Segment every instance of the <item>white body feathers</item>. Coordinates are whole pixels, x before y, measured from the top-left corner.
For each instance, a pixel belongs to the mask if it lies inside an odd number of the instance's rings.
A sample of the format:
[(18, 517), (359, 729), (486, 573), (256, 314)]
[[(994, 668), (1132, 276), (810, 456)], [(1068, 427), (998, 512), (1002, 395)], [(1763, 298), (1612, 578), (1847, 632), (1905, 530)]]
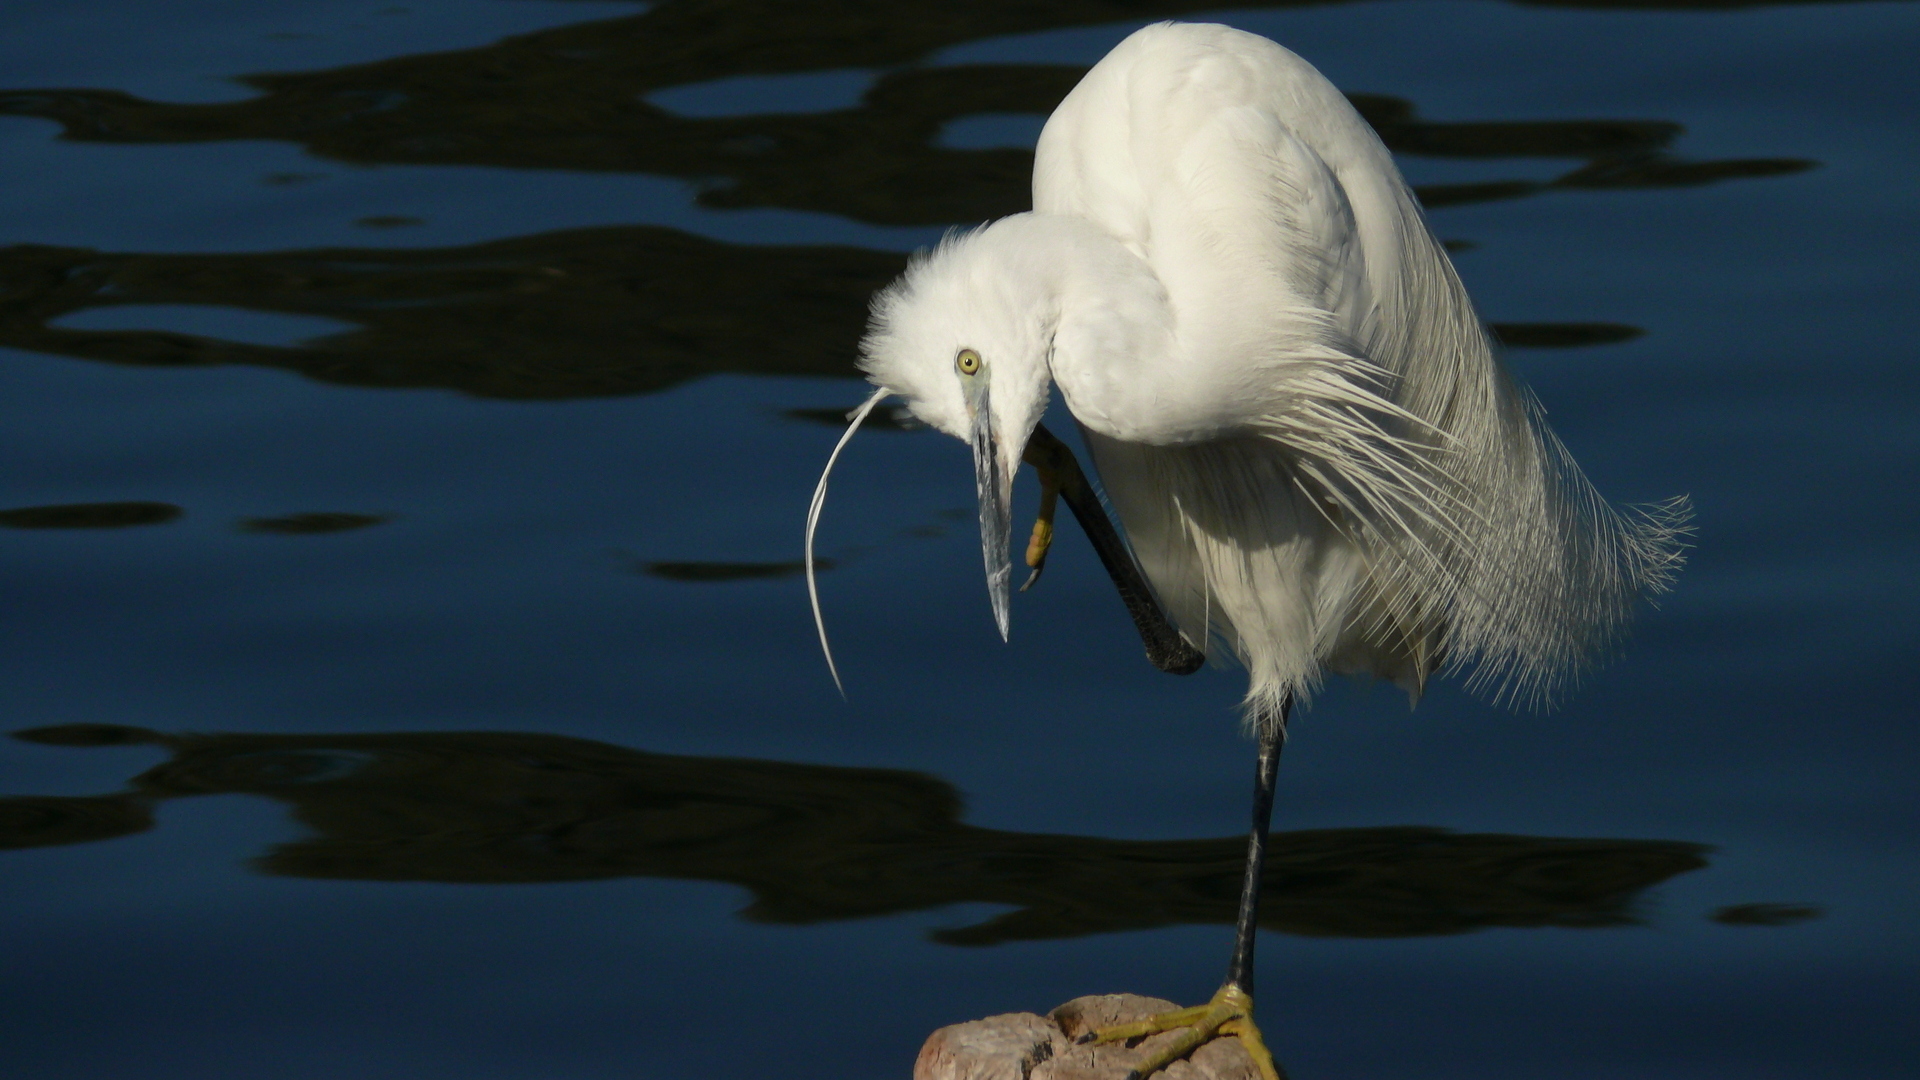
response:
[[(1679, 560), (1680, 501), (1627, 519), (1599, 499), (1498, 362), (1471, 303), (1384, 146), (1339, 92), (1305, 61), (1266, 39), (1220, 26), (1159, 24), (1133, 34), (1090, 71), (1050, 118), (1037, 148), (1033, 211), (949, 240), (878, 297), (862, 363), (875, 385), (901, 395), (920, 419), (966, 440), (975, 402), (990, 410), (995, 452), (1007, 478), (1056, 384), (1085, 435), (1107, 494), (1160, 601), (1195, 646), (1230, 649), (1250, 671), (1249, 714), (1309, 692), (1323, 669), (1377, 673), (1417, 694), (1439, 666), (1468, 667), (1503, 690), (1531, 696), (1548, 690), (1615, 632), (1639, 594), (1663, 588)], [(978, 386), (956, 375), (953, 357), (964, 348), (984, 359)]]

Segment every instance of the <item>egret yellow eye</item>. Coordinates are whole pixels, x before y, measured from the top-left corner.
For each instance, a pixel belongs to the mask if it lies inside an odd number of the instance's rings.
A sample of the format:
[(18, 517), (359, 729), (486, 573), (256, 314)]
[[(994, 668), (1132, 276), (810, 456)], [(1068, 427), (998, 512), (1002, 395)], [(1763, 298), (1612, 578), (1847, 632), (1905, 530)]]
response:
[(977, 351), (969, 348), (960, 350), (956, 358), (956, 367), (960, 374), (971, 376), (978, 373), (982, 363), (981, 358)]

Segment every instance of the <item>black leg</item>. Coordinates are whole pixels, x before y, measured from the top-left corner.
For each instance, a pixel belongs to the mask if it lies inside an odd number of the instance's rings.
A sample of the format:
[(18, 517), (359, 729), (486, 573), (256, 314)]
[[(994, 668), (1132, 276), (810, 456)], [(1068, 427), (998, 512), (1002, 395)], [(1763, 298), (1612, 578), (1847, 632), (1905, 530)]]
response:
[(1180, 1034), (1142, 1056), (1126, 1080), (1144, 1080), (1218, 1036), (1232, 1036), (1245, 1048), (1262, 1080), (1289, 1080), (1272, 1056), (1253, 1018), (1254, 949), (1263, 865), (1280, 754), (1285, 742), (1287, 717), (1292, 700), (1284, 699), (1276, 712), (1258, 716), (1258, 764), (1247, 864), (1237, 921), (1235, 949), (1226, 982), (1207, 1004), (1086, 1032), (1079, 1043), (1112, 1043), (1176, 1031)]
[(1198, 670), (1205, 662), (1205, 653), (1189, 644), (1170, 623), (1137, 565), (1070, 449), (1041, 424), (1033, 432), (1022, 456), (1026, 462), (1047, 471), (1094, 548), (1136, 625), (1150, 661), (1162, 671), (1184, 675)]
[(1291, 702), (1289, 698), (1282, 702), (1277, 715), (1258, 717), (1258, 745), (1256, 779), (1245, 874), (1237, 919), (1234, 951), (1227, 978), (1227, 986), (1236, 986), (1251, 998), (1254, 991), (1254, 950), (1265, 849), (1268, 837), (1279, 760), (1286, 738), (1286, 725)]

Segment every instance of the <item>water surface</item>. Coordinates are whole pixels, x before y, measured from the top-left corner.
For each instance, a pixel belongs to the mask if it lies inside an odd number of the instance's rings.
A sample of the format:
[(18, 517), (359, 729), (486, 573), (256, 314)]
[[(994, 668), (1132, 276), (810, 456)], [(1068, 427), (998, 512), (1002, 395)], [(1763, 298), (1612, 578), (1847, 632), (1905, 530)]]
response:
[(1024, 208), (1036, 120), (1120, 37), (1156, 18), (1214, 18), (1274, 37), (1322, 67), (1392, 145), (1510, 358), (1601, 490), (1620, 502), (1692, 495), (1701, 531), (1677, 589), (1557, 712), (1520, 715), (1443, 685), (1410, 714), (1397, 691), (1336, 683), (1299, 720), (1283, 766), (1260, 971), (1263, 1024), (1294, 1076), (1891, 1076), (1916, 1056), (1915, 847), (1916, 390), (1910, 342), (1919, 17), (1911, 3), (1530, 5), (1436, 1), (1229, 9), (1177, 4), (494, 3), (337, 3), (277, 11), (208, 2), (15, 6), (0, 50), (0, 692), (14, 738), (0, 740), (1, 1073), (35, 1077), (904, 1076), (925, 1033), (942, 1024), (1117, 990), (1202, 1000), (1223, 970), (1251, 753), (1232, 720), (1240, 675), (1152, 671), (1092, 555), (1071, 527), (1002, 646), (982, 597), (964, 448), (894, 423), (854, 441), (828, 507), (822, 586), (850, 701), (832, 693), (794, 570), (806, 497), (848, 405), (866, 297), (944, 229)]

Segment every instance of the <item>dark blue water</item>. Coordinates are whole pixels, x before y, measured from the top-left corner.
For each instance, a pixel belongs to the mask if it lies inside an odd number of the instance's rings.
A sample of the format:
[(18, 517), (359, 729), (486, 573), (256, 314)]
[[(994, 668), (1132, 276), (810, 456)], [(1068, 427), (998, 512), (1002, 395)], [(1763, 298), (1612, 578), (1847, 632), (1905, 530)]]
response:
[(0, 18), (0, 716), (23, 736), (0, 742), (0, 1075), (27, 1077), (901, 1077), (933, 1027), (1120, 989), (1198, 1001), (1221, 975), (1251, 755), (1233, 720), (1237, 672), (1174, 679), (1150, 669), (1094, 558), (1071, 527), (1000, 645), (982, 593), (964, 448), (929, 432), (874, 431), (852, 444), (828, 506), (822, 591), (851, 701), (834, 696), (791, 565), (834, 412), (862, 396), (850, 366), (866, 293), (945, 227), (1020, 209), (1037, 119), (1113, 42), (1157, 17), (1215, 18), (1275, 37), (1319, 65), (1381, 128), (1553, 424), (1604, 492), (1622, 502), (1690, 493), (1700, 513), (1691, 564), (1617, 657), (1552, 714), (1519, 715), (1443, 686), (1410, 715), (1397, 691), (1335, 684), (1298, 720), (1282, 771), (1260, 1003), (1275, 1051), (1295, 1076), (1887, 1077), (1910, 1072), (1920, 994), (1916, 636), (1920, 384), (1912, 350), (1920, 10), (1904, 2), (1679, 8), (1411, 2), (1216, 11), (1192, 6), (470, 2), (63, 4), (14, 1)]

